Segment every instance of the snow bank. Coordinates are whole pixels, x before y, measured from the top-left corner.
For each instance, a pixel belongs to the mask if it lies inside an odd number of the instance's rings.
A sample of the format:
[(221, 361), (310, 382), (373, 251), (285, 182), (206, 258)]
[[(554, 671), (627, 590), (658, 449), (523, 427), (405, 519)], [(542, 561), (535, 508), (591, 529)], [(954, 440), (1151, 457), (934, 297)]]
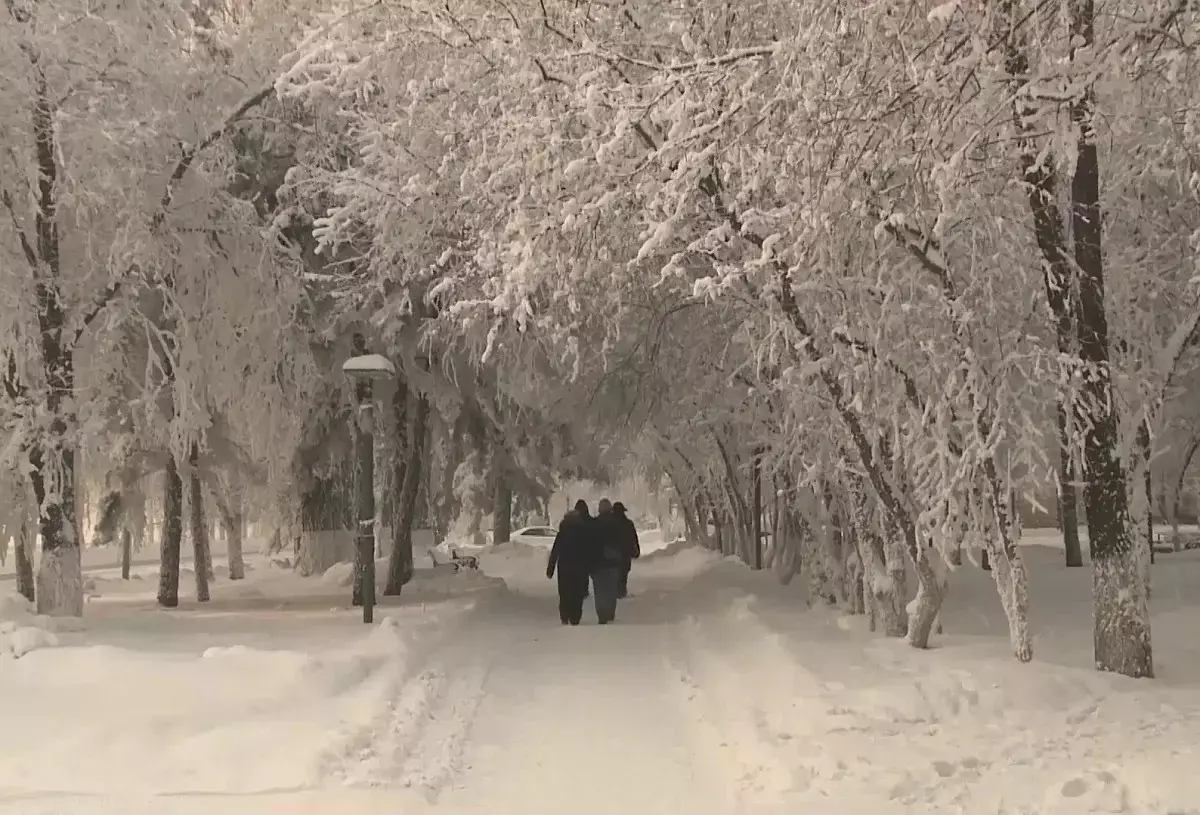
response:
[[(420, 570), (398, 604), (390, 597), (376, 611), (376, 625), (363, 626), (337, 573), (307, 579), (259, 559), (245, 581), (216, 580), (211, 603), (196, 604), (184, 579), (179, 609), (160, 609), (155, 602), (156, 581), (96, 579), (101, 592), (87, 607), (87, 637), (62, 637), (72, 621), (36, 617), (22, 598), (0, 595), (0, 797), (32, 801), (41, 796), (93, 795), (132, 800), (154, 795), (271, 794), (342, 784), (362, 745), (382, 725), (381, 713), (478, 602), (478, 589), (500, 583), (478, 574), (435, 576)], [(62, 755), (79, 757), (67, 770)], [(169, 808), (151, 806), (141, 811), (167, 812)]]
[(328, 568), (320, 575), (319, 579), (322, 584), (333, 587), (350, 587), (353, 582), (353, 578), (354, 568), (353, 563), (346, 562), (336, 563)]
[[(639, 577), (663, 580), (690, 580), (710, 570), (718, 568), (725, 561), (721, 554), (686, 542), (673, 543), (634, 562), (631, 574), (636, 573)], [(735, 568), (739, 570), (745, 569), (739, 562)]]
[(0, 660), (7, 658), (18, 659), (37, 649), (52, 647), (59, 645), (59, 638), (54, 632), (56, 621), (50, 618), (38, 616), (32, 603), (6, 586), (0, 589)]
[(956, 573), (942, 617), (946, 631), (927, 652), (866, 631), (865, 620), (819, 604), (806, 611), (794, 596), (761, 575), (723, 561), (698, 577), (714, 599), (707, 606), (695, 605), (683, 632), (690, 649), (688, 703), (697, 707), (697, 737), (746, 779), (746, 804), (788, 803), (789, 811), (838, 812), (977, 812), (1081, 814), (1091, 812), (1118, 812), (1142, 815), (1193, 811), (1200, 796), (1200, 779), (1193, 770), (1200, 758), (1194, 735), (1200, 728), (1200, 653), (1193, 634), (1200, 624), (1200, 555), (1181, 553), (1155, 566), (1154, 627), (1159, 680), (1139, 681), (1097, 672), (1091, 667), (1090, 569), (1066, 569), (1060, 549), (1027, 544), (1022, 550), (1031, 567), (1031, 608), (1035, 626), (1035, 662), (1023, 666), (1009, 656), (1005, 619), (988, 573), (967, 567)]
[[(60, 648), (31, 654), (0, 673), (0, 755), (0, 790), (22, 792), (49, 791), (93, 794), (250, 793), (304, 788), (321, 783), (352, 756), (356, 734), (371, 727), (411, 668), (413, 651), (424, 640), (435, 638), (446, 620), (435, 611), (421, 608), (385, 612), (379, 624), (366, 629), (345, 619), (341, 640), (315, 637), (306, 649), (270, 649), (238, 643), (207, 644), (211, 637), (179, 637), (168, 651), (99, 645)], [(65, 754), (81, 757), (68, 772), (60, 759)]]

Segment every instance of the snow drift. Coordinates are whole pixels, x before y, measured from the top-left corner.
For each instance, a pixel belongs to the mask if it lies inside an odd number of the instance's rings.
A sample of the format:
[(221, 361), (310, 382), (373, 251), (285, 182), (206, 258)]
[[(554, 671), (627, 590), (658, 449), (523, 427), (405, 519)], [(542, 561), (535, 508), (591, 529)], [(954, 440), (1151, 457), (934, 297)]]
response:
[(37, 649), (57, 646), (60, 640), (53, 630), (58, 627), (57, 621), (50, 618), (37, 615), (33, 604), (24, 597), (4, 587), (0, 592), (0, 658), (20, 658)]

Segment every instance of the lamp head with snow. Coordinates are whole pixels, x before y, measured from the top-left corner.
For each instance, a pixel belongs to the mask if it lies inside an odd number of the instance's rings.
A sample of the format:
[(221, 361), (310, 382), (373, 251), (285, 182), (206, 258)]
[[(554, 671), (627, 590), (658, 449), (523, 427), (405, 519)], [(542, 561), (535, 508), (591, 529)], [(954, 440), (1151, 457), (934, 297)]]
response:
[(394, 378), (396, 374), (396, 369), (393, 363), (384, 356), (377, 354), (368, 354), (349, 358), (343, 363), (342, 368), (343, 373), (353, 380), (363, 380), (374, 381)]

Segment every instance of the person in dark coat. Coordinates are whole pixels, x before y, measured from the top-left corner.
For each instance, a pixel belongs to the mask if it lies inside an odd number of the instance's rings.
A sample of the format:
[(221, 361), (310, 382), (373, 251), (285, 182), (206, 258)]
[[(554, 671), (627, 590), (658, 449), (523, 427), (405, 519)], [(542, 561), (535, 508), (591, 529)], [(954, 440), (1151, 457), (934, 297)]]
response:
[(595, 519), (590, 516), (586, 501), (579, 500), (572, 511), (568, 512), (561, 522), (551, 550), (546, 572), (547, 579), (552, 578), (557, 570), (560, 620), (563, 625), (578, 625), (582, 619), (583, 605), (589, 578), (595, 559)]
[(618, 500), (612, 507), (611, 533), (618, 542), (622, 558), (621, 566), (619, 574), (617, 598), (624, 598), (628, 596), (628, 578), (631, 570), (632, 560), (640, 558), (640, 545), (635, 526), (626, 514), (626, 506)]
[(598, 622), (603, 625), (612, 621), (615, 617), (622, 559), (622, 553), (614, 522), (616, 518), (612, 511), (612, 505), (607, 498), (601, 500), (595, 522), (597, 530), (599, 549), (592, 573), (592, 583)]

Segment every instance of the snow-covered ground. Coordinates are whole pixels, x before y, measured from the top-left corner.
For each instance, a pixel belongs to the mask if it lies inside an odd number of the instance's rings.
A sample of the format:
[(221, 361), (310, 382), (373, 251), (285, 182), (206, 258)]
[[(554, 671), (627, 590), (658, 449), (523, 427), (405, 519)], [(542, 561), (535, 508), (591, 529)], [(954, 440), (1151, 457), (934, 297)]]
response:
[(1054, 546), (1030, 545), (1036, 662), (1022, 666), (1009, 658), (1003, 614), (987, 574), (969, 566), (956, 575), (935, 649), (923, 653), (864, 631), (862, 618), (847, 618), (824, 606), (806, 609), (802, 592), (697, 548), (658, 542), (636, 567), (615, 626), (560, 627), (543, 549), (513, 543), (482, 552), (484, 574), (423, 568), (398, 603), (388, 600), (370, 628), (348, 607), (346, 567), (307, 580), (257, 557), (245, 581), (231, 584), (219, 570), (212, 603), (165, 611), (154, 606), (155, 568), (144, 564), (127, 583), (92, 556), (90, 600), (82, 623), (37, 619), (0, 583), (0, 716), (0, 812), (27, 815), (289, 814), (622, 815), (777, 813), (860, 815), (959, 813), (1199, 813), (1200, 798), (1200, 551), (1163, 556), (1154, 572), (1155, 647), (1159, 680), (1133, 681), (1090, 670), (1090, 570), (1066, 570)]

